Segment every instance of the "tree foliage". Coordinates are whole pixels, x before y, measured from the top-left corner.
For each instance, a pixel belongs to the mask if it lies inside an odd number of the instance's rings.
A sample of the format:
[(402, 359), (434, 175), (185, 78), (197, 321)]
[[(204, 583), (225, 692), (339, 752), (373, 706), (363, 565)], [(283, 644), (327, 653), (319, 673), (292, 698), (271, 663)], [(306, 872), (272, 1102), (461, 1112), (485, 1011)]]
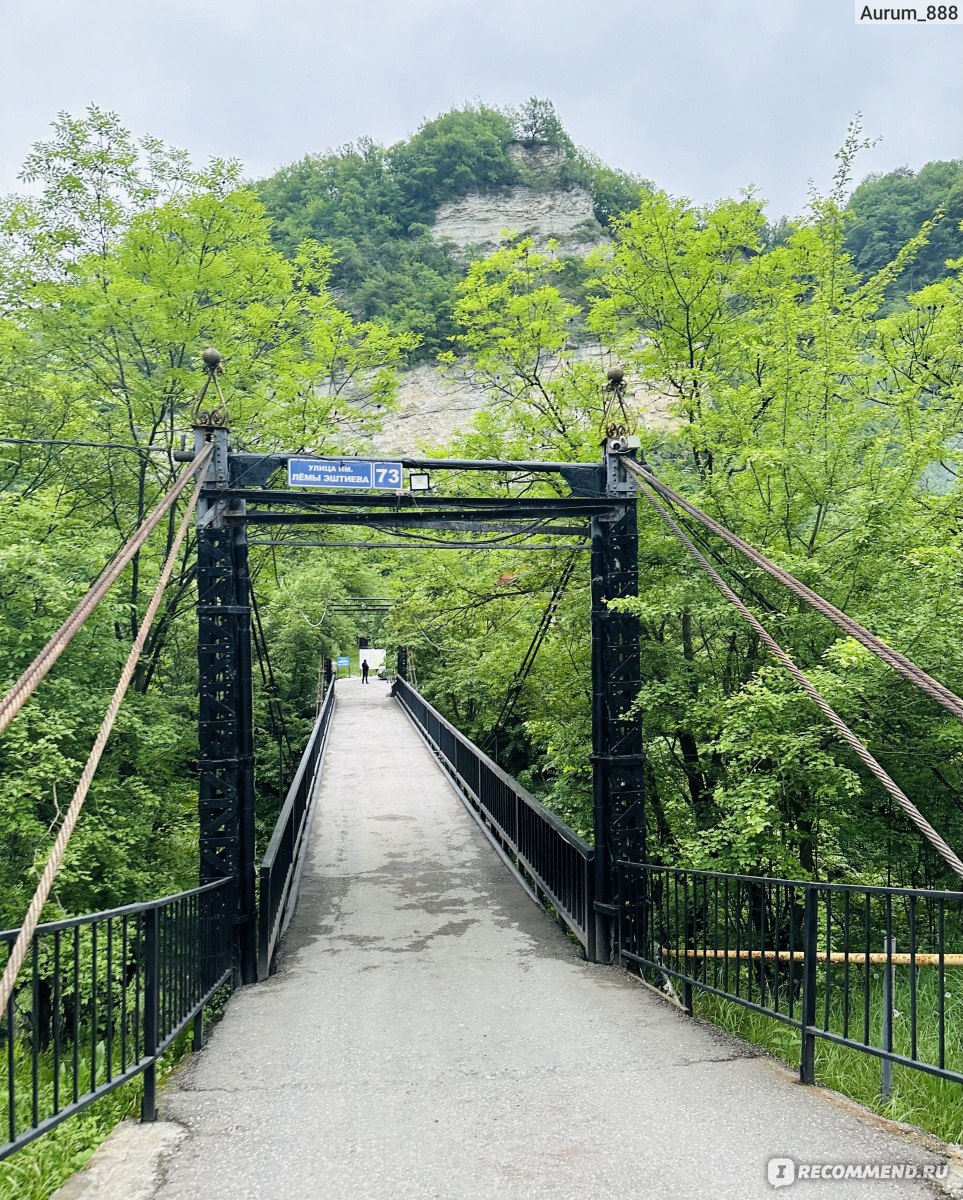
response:
[[(639, 428), (647, 456), (665, 478), (730, 527), (958, 690), (963, 684), (956, 588), (962, 564), (957, 522), (963, 290), (959, 272), (912, 295), (906, 311), (884, 316), (884, 297), (926, 246), (926, 227), (866, 280), (846, 249), (845, 193), (856, 144), (852, 137), (843, 149), (834, 193), (819, 199), (767, 253), (764, 213), (753, 197), (700, 208), (653, 190), (618, 224), (615, 244), (596, 256), (594, 298), (582, 314), (557, 289), (552, 260), (523, 243), (471, 267), (457, 304), (458, 346), (492, 400), (461, 450), (493, 456), (596, 458), (600, 426), (614, 417), (599, 371), (593, 381), (567, 348), (570, 331), (584, 322), (619, 355), (640, 398), (650, 388), (669, 398), (669, 428)], [(700, 866), (793, 875), (941, 883), (943, 870), (856, 759), (845, 750), (644, 502), (640, 501), (640, 597), (629, 605), (641, 619), (649, 817), (653, 855)], [(960, 726), (750, 566), (710, 543), (728, 578), (950, 841), (961, 840)], [(539, 787), (579, 827), (589, 822), (588, 709), (541, 702), (544, 680), (563, 670), (574, 692), (589, 673), (585, 627), (565, 650), (551, 638), (520, 703), (513, 758), (540, 764)], [(496, 675), (493, 631), (474, 633), (457, 623), (462, 659), (485, 663), (485, 678)], [(450, 694), (427, 652), (424, 685), (449, 704)], [(631, 387), (617, 421), (639, 419)]]
[[(384, 318), (422, 338), (422, 353), (427, 356), (446, 348), (454, 329), (450, 319), (456, 286), (468, 265), (461, 255), (432, 238), (430, 228), (440, 206), (469, 194), (522, 186), (538, 189), (584, 187), (590, 192), (597, 217), (604, 226), (635, 206), (647, 181), (607, 167), (589, 152), (576, 150), (551, 101), (533, 97), (517, 109), (499, 109), (477, 103), (454, 109), (424, 123), (413, 136), (388, 148), (366, 139), (291, 164), (256, 186), (273, 222), (273, 241), (285, 254), (292, 255), (304, 239), (316, 240), (332, 252), (332, 287), (357, 318)], [(517, 151), (548, 146), (562, 152), (557, 161), (531, 169)]]
[[(347, 453), (359, 448), (392, 401), (395, 371), (418, 342), (418, 324), (450, 339), (443, 369), (467, 374), (490, 395), (486, 411), (443, 454), (594, 461), (607, 426), (637, 423), (648, 457), (673, 484), (958, 690), (963, 684), (956, 598), (961, 567), (957, 525), (963, 293), (958, 262), (890, 312), (887, 301), (919, 268), (947, 221), (918, 227), (870, 272), (854, 251), (845, 200), (856, 142), (844, 146), (835, 191), (774, 236), (755, 197), (700, 207), (611, 172), (605, 183), (614, 238), (576, 282), (555, 248), (517, 239), (480, 261), (455, 265), (427, 231), (434, 205), (469, 188), (511, 183), (511, 119), (478, 105), (443, 117), (390, 151), (367, 142), (289, 168), (253, 194), (226, 160), (197, 167), (161, 142), (134, 139), (110, 113), (61, 118), (25, 168), (38, 194), (6, 205), (0, 244), (0, 426), (5, 437), (118, 443), (112, 450), (19, 443), (0, 450), (0, 679), (11, 682), (177, 472), (172, 452), (189, 426), (200, 349), (213, 342), (225, 355), (235, 445)], [(639, 522), (648, 803), (654, 854), (702, 866), (941, 883), (942, 873), (856, 761), (852, 761), (643, 503)], [(275, 548), (254, 553), (255, 584), (296, 743), (317, 700), (317, 655), (345, 649), (354, 628), (325, 609), (340, 594), (395, 594), (391, 641), (413, 647), (422, 685), (475, 737), (497, 731), (496, 754), (582, 832), (590, 832), (588, 586), (583, 566), (574, 574), (528, 679), (515, 675), (572, 551), (521, 552), (498, 543), (484, 554), (391, 556), (366, 550), (332, 559)], [(195, 869), (192, 545), (186, 547), (56, 897), (60, 910), (90, 909), (190, 882)], [(168, 528), (135, 565), (0, 746), (0, 806), (8, 831), (0, 866), (8, 921), (14, 920), (61, 813), (171, 536)], [(959, 728), (847, 640), (717, 545), (709, 547), (732, 582), (951, 841), (959, 831), (963, 779)], [(534, 495), (563, 486), (550, 479), (440, 476), (441, 490)], [(282, 793), (286, 768), (270, 749), (257, 766), (264, 826)], [(641, 401), (656, 390), (670, 409), (669, 424), (646, 427)], [(629, 370), (625, 398), (604, 387), (610, 353)], [(269, 695), (258, 690), (261, 739), (272, 737)], [(562, 163), (576, 174), (585, 157), (565, 146)], [(505, 695), (521, 688), (511, 718), (501, 721)]]
[[(61, 117), (50, 142), (35, 147), (27, 171), (41, 194), (13, 202), (4, 215), (5, 259), (0, 326), (0, 416), (5, 437), (94, 440), (118, 449), (67, 449), (23, 444), (3, 449), (0, 538), (5, 559), (0, 605), (0, 686), (9, 686), (177, 473), (173, 452), (190, 423), (201, 349), (218, 345), (230, 372), (230, 411), (239, 425), (235, 444), (264, 449), (278, 446), (351, 451), (392, 401), (395, 366), (416, 340), (374, 322), (358, 323), (336, 306), (329, 290), (330, 252), (307, 241), (290, 260), (272, 247), (261, 202), (238, 183), (236, 167), (220, 161), (196, 172), (181, 154), (151, 140), (138, 145), (113, 116), (92, 108), (84, 119)], [(196, 693), (193, 637), (186, 617), (193, 605), (193, 545), (188, 542), (147, 645), (120, 725), (60, 886), (58, 903), (71, 910), (97, 908), (191, 881), (195, 871), (195, 796), (189, 768), (195, 754)], [(13, 921), (91, 740), (176, 527), (171, 521), (140, 556), (20, 722), (0, 744), (0, 805), (9, 831), (2, 868), (6, 920)], [(163, 854), (148, 850), (163, 828)]]

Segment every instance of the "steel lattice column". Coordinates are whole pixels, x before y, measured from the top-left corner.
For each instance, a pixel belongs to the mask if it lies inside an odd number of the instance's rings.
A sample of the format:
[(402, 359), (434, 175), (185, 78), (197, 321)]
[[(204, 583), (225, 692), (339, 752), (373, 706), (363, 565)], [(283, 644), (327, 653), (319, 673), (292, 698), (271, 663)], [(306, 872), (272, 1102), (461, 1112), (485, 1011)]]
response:
[(635, 490), (617, 455), (606, 448), (606, 493), (618, 497), (624, 506), (616, 520), (592, 519), (592, 629), (594, 822), (596, 854), (597, 957), (604, 962), (610, 954), (614, 920), (634, 920), (625, 908), (629, 898), (621, 893), (618, 860), (645, 861), (644, 750), (641, 714), (635, 709), (641, 683), (638, 617), (609, 609), (608, 601), (638, 595), (638, 544)]
[(251, 619), (246, 530), (242, 524), (227, 525), (218, 489), (227, 479), (219, 479), (219, 460), (226, 459), (226, 430), (216, 430), (214, 437), (224, 442), (224, 457), (216, 454), (198, 506), (198, 541), (199, 799), (200, 875), (202, 883), (227, 877), (235, 880), (235, 895), (237, 968), (241, 982), (254, 982), (256, 976), (255, 851), (251, 653)]

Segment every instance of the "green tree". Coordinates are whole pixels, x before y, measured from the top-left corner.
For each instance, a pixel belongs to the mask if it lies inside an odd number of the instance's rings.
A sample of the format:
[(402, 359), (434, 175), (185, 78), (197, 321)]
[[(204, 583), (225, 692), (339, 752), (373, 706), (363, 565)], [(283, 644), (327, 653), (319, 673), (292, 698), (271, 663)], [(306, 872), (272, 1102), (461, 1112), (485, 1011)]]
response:
[[(41, 194), (14, 202), (5, 214), (4, 314), (0, 326), (0, 375), (9, 385), (0, 406), (6, 435), (71, 437), (135, 447), (101, 452), (17, 446), (3, 459), (0, 510), (10, 587), (0, 595), (0, 683), (13, 681), (129, 530), (141, 520), (178, 470), (171, 456), (182, 431), (189, 431), (200, 349), (215, 343), (225, 356), (236, 445), (348, 451), (367, 436), (392, 398), (395, 366), (416, 341), (377, 323), (358, 323), (336, 306), (328, 288), (331, 255), (309, 241), (289, 260), (271, 246), (264, 209), (227, 163), (194, 173), (180, 154), (151, 141), (138, 145), (114, 118), (92, 109), (85, 119), (60, 118), (51, 141), (35, 148), (28, 169)], [(147, 646), (130, 699), (89, 804), (97, 819), (83, 823), (58, 899), (68, 909), (94, 908), (188, 881), (194, 872), (194, 791), (188, 766), (195, 752), (195, 641), (182, 618), (192, 602), (193, 547), (188, 543)], [(50, 827), (88, 746), (175, 528), (173, 520), (136, 560), (76, 651), (63, 659), (57, 679), (39, 693), (19, 726), (0, 743), (1, 804), (11, 827), (26, 831), (6, 861), (5, 895), (16, 907)], [(145, 851), (165, 828), (170, 855)], [(28, 564), (43, 545), (42, 575)]]
[[(955, 686), (963, 679), (952, 580), (961, 567), (959, 538), (952, 518), (958, 469), (960, 276), (920, 292), (906, 313), (880, 318), (881, 298), (925, 244), (925, 229), (867, 282), (846, 253), (842, 204), (855, 142), (843, 149), (834, 195), (814, 203), (774, 249), (764, 254), (765, 216), (753, 197), (701, 209), (653, 192), (616, 227), (616, 243), (596, 258), (597, 284), (587, 323), (628, 367), (626, 413), (637, 411), (636, 391), (653, 386), (672, 399), (669, 428), (640, 430), (648, 455), (663, 475), (730, 526)], [(705, 866), (929, 883), (945, 881), (942, 865), (905, 834), (902, 819), (767, 654), (643, 503), (640, 521), (640, 598), (631, 605), (642, 620), (648, 805), (655, 853)], [(455, 310), (462, 331), (456, 344), (491, 395), (490, 407), (457, 449), (490, 455), (595, 458), (599, 425), (606, 417), (604, 393), (579, 386), (581, 364), (564, 349), (584, 316), (558, 292), (553, 262), (522, 243), (472, 267)], [(959, 836), (960, 732), (953, 722), (768, 582), (768, 578), (719, 557), (735, 587), (764, 614), (780, 639), (950, 839)], [(583, 828), (587, 819), (587, 708), (541, 708), (534, 690), (524, 702), (521, 734), (547, 797)], [(490, 665), (503, 636), (490, 632), (475, 651)], [(571, 657), (585, 670), (584, 640)]]
[(568, 148), (572, 148), (572, 144), (559, 117), (552, 101), (533, 96), (513, 112), (513, 132), (516, 139), (529, 147), (544, 145)]

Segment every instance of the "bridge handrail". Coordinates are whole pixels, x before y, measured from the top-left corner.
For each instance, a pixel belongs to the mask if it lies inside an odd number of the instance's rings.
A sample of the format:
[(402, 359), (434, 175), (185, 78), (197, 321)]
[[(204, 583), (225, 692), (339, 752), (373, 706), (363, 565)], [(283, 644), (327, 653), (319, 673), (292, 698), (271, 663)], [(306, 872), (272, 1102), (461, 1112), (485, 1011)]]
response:
[[(180, 900), (200, 895), (206, 892), (225, 887), (231, 881), (227, 879), (220, 879), (191, 889), (147, 901), (137, 902), (122, 906), (89, 914), (66, 918), (37, 925), (35, 932), (37, 936), (57, 932), (61, 932), (79, 925), (89, 924), (112, 918), (131, 916)], [(19, 932), (19, 927), (0, 931), (0, 943), (11, 943)]]
[(335, 704), (335, 683), (332, 679), (299, 764), (283, 804), (259, 869), (258, 938), (258, 979), (262, 980), (270, 974), (275, 953), (294, 895), (294, 885), (304, 848), (304, 836), (310, 817), (317, 775)]
[[(195, 1050), (203, 1040), (203, 1009), (217, 991), (233, 978), (234, 881), (223, 879), (173, 895), (38, 925), (30, 942), (23, 980), (10, 996), (0, 1023), (0, 1072), (7, 1075), (0, 1089), (0, 1161), (136, 1076), (144, 1075), (143, 1116), (147, 1120), (155, 1119), (156, 1064), (163, 1053), (193, 1020)], [(0, 931), (0, 956), (8, 956), (20, 930)]]
[(471, 811), (511, 868), (541, 903), (548, 901), (558, 914), (559, 922), (576, 936), (592, 959), (595, 935), (594, 904), (594, 848), (541, 803), (434, 708), (425, 698), (402, 677), (396, 678), (392, 691), (439, 759)]
[(893, 1064), (913, 1068), (956, 1084), (963, 1083), (963, 1055), (952, 1033), (954, 1018), (948, 974), (963, 971), (963, 892), (760, 877), (620, 860), (618, 867), (625, 903), (620, 910), (619, 954), (624, 965), (634, 967), (647, 982), (667, 992), (680, 987), (682, 1004), (691, 1014), (695, 990), (756, 1012), (797, 1030), (800, 1037), (800, 1076), (803, 1083), (814, 1083), (816, 1043), (823, 1040), (882, 1060), (882, 1095), (889, 1095)]

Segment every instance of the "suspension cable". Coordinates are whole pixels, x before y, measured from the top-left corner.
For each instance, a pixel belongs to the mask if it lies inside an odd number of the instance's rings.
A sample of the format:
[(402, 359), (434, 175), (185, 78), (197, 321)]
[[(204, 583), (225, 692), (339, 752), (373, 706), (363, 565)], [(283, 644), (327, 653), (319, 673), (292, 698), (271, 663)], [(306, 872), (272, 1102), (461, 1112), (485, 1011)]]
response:
[(148, 445), (142, 446), (113, 442), (101, 442), (60, 439), (28, 438), (16, 438), (0, 437), (0, 444), (9, 445), (29, 445), (76, 448), (114, 449), (129, 451), (143, 455), (150, 454), (170, 454), (175, 452), (175, 447), (164, 445)]
[[(68, 845), (123, 700), (132, 680), (149, 633), (163, 598), (200, 494), (199, 486), (192, 494), (123, 669), (53, 846), (0, 980), (0, 1012), (5, 1012), (19, 972)], [(181, 476), (184, 482), (190, 476)]]
[(958, 718), (963, 720), (963, 700), (905, 656), (885, 643), (877, 636), (716, 521), (654, 476), (650, 469), (625, 458), (622, 462), (634, 476), (670, 503), (682, 509), (782, 584), (799, 599), (803, 600), (885, 663)]
[(524, 684), (534, 665), (541, 646), (563, 597), (573, 572), (578, 555), (573, 552), (567, 560), (545, 608), (532, 640), (508, 690), (496, 720), (480, 747), (483, 750), (494, 743), (499, 733), (505, 726), (523, 689)]
[(87, 592), (85, 596), (0, 702), (0, 734), (2, 734), (22, 709), (26, 702), (117, 579), (143, 545), (185, 488), (207, 465), (214, 448), (211, 442), (191, 464), (182, 471), (173, 485)]
[(272, 730), (279, 745), (282, 738), (287, 745), (289, 761), (293, 758), (293, 751), (280, 698), (280, 693), (269, 652), (267, 641), (264, 632), (260, 611), (253, 585), (250, 589), (251, 603), (254, 619), (252, 627), (253, 639), (264, 689), (268, 696), (268, 713)]
[(963, 878), (963, 862), (929, 823), (920, 811), (892, 779), (864, 744), (830, 705), (807, 676), (775, 640), (761, 623), (739, 598), (695, 545), (656, 496), (644, 491), (645, 498), (729, 602), (821, 711), (843, 741), (852, 749), (904, 811), (908, 817), (957, 875)]

